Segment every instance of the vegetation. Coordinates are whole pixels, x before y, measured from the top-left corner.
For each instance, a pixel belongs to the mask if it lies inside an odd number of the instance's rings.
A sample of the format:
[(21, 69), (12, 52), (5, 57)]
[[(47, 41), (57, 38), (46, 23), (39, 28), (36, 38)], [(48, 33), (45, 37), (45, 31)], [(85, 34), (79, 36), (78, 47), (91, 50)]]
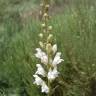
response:
[[(62, 80), (64, 81), (63, 87), (63, 91), (64, 95), (58, 90), (56, 90), (57, 93), (53, 96), (95, 96), (96, 92), (96, 51), (95, 53), (96, 45), (96, 12), (96, 1), (94, 0), (65, 0), (65, 3), (66, 4), (61, 3), (64, 2), (63, 0), (59, 2), (56, 0), (55, 3), (57, 8), (61, 6), (65, 6), (61, 9), (60, 8), (60, 13), (56, 12), (54, 8), (52, 11), (54, 13), (50, 22), (48, 23), (52, 24), (54, 32), (53, 32), (56, 38), (56, 42), (58, 43), (59, 48), (62, 52), (62, 56), (64, 59), (64, 61), (59, 69), (59, 72), (60, 70), (62, 76)], [(41, 96), (45, 95), (38, 92), (39, 88), (38, 88), (34, 85), (33, 84), (33, 79), (32, 75), (34, 74), (35, 70), (35, 66), (37, 62), (35, 57), (34, 55), (36, 46), (37, 48), (38, 46), (38, 33), (40, 33), (41, 29), (40, 20), (35, 18), (39, 14), (35, 12), (40, 12), (35, 8), (39, 9), (38, 8), (38, 4), (39, 4), (37, 0), (0, 0), (0, 96)], [(35, 16), (29, 14), (31, 9), (36, 11), (34, 12), (32, 11), (35, 15)], [(54, 2), (53, 5), (54, 7)]]

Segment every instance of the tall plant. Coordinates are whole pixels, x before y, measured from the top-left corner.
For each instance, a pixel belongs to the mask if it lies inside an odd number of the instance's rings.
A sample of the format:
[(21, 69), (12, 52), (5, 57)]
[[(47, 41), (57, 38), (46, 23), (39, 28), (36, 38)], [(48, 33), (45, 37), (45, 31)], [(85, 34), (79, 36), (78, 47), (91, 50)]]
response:
[(55, 88), (54, 88), (53, 84), (57, 77), (58, 79), (59, 77), (60, 72), (58, 72), (58, 65), (63, 61), (65, 60), (61, 59), (61, 52), (58, 52), (57, 44), (55, 43), (54, 42), (53, 34), (52, 33), (52, 29), (53, 29), (51, 25), (48, 22), (50, 18), (49, 13), (50, 4), (50, 0), (42, 0), (44, 1), (40, 4), (42, 8), (43, 9), (39, 12), (42, 14), (42, 22), (41, 27), (42, 25), (42, 30), (43, 32), (39, 34), (39, 36), (41, 40), (39, 41), (40, 47), (41, 48), (36, 48), (36, 52), (35, 56), (39, 59), (40, 59), (40, 62), (42, 63), (36, 64), (37, 70), (33, 76), (35, 79), (34, 84), (38, 85), (39, 87), (40, 85), (41, 91), (42, 92), (47, 94), (47, 96), (51, 96), (54, 92)]

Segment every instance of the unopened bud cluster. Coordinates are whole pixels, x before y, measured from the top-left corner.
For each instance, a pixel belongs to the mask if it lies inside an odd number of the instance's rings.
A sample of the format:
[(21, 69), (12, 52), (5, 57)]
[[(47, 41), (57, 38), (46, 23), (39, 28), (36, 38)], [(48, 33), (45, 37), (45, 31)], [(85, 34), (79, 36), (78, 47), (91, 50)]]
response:
[(42, 19), (43, 23), (41, 24), (43, 32), (39, 34), (39, 36), (41, 40), (39, 42), (40, 48), (36, 48), (36, 52), (35, 56), (40, 60), (40, 63), (38, 64), (36, 64), (37, 70), (33, 76), (35, 79), (34, 84), (39, 85), (37, 86), (41, 86), (41, 92), (43, 92), (47, 94), (49, 95), (47, 96), (50, 96), (50, 93), (52, 89), (51, 88), (51, 83), (58, 77), (59, 73), (57, 69), (58, 64), (59, 64), (63, 61), (65, 61), (59, 57), (61, 57), (61, 52), (58, 52), (57, 48), (57, 44), (54, 44), (53, 41), (53, 37), (52, 33), (49, 32), (52, 32), (52, 26), (49, 25), (48, 22), (49, 17), (48, 12), (50, 6), (48, 2), (46, 1), (48, 0), (46, 0), (41, 4), (40, 5), (43, 9), (43, 15)]

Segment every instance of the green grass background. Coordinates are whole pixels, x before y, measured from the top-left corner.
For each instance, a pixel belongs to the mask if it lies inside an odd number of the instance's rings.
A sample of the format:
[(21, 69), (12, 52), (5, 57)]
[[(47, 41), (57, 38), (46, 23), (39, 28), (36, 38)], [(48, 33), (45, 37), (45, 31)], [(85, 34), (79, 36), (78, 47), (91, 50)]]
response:
[[(58, 45), (58, 50), (62, 52), (62, 57), (65, 61), (59, 66), (59, 70), (65, 83), (63, 90), (63, 94), (59, 94), (54, 96), (95, 96), (96, 94), (96, 40), (96, 1), (94, 0), (59, 0), (61, 1), (56, 0), (51, 2), (53, 3), (52, 4), (58, 7), (62, 6), (63, 2), (64, 3), (63, 8), (61, 13), (54, 13), (56, 15), (53, 15), (51, 20), (49, 21), (50, 23), (53, 27), (53, 33), (55, 38)], [(20, 17), (20, 13), (23, 13), (27, 11), (25, 10), (36, 10), (37, 7), (38, 9), (39, 4), (38, 0), (0, 0), (0, 96), (42, 96), (45, 94), (41, 94), (40, 89), (36, 87), (38, 86), (33, 85), (33, 75), (36, 69), (35, 65), (38, 63), (38, 62), (34, 55), (35, 53), (35, 48), (40, 46), (39, 45), (38, 43), (39, 39), (38, 34), (42, 31), (40, 25), (40, 21), (30, 16), (26, 17), (22, 22), (22, 18)], [(53, 13), (54, 12), (55, 9), (53, 9)]]

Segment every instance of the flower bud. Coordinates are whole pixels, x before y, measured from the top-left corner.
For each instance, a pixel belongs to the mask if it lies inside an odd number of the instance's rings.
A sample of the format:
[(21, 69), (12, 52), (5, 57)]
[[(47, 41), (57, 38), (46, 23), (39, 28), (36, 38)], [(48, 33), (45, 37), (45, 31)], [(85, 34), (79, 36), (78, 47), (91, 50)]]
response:
[(45, 8), (46, 12), (47, 12), (50, 6), (49, 5), (48, 3), (46, 6), (45, 4)]
[(41, 32), (39, 35), (40, 38), (43, 38), (43, 34)]
[(54, 55), (57, 51), (57, 44), (54, 44), (52, 48), (53, 53)]
[(43, 42), (41, 42), (40, 40), (39, 44), (43, 49), (44, 46)]
[(51, 31), (52, 31), (52, 26), (48, 26), (48, 30)]
[(42, 11), (40, 11), (39, 14), (42, 15)]
[(44, 6), (46, 7), (44, 8), (49, 8), (51, 6), (48, 4)]
[(39, 5), (42, 7), (45, 5), (42, 3)]
[(44, 13), (44, 16), (45, 18), (49, 16), (48, 15), (47, 13)]
[(44, 24), (43, 22), (42, 27), (45, 28), (46, 26), (45, 22)]
[(48, 42), (52, 41), (52, 39), (53, 35), (51, 34), (50, 33), (47, 39)]

